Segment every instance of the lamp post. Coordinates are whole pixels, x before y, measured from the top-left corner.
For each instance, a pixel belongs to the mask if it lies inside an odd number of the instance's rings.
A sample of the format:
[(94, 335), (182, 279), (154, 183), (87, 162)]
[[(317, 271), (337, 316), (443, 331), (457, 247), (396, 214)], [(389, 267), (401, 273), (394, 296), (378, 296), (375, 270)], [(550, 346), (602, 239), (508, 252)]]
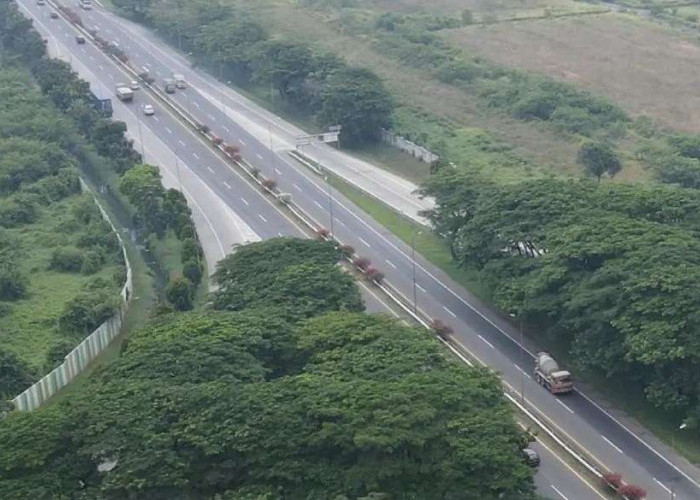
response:
[(413, 303), (413, 310), (414, 314), (417, 314), (417, 294), (416, 287), (417, 289), (416, 278), (416, 271), (415, 248), (415, 235), (421, 235), (422, 231), (415, 232), (414, 230), (411, 235), (411, 251), (412, 273), (412, 281)]
[(333, 203), (332, 190), (332, 186), (327, 175), (325, 178), (327, 187), (328, 201), (329, 205), (330, 227), (330, 234), (332, 238), (334, 235), (334, 220)]
[(519, 322), (519, 337), (520, 357), (521, 379), (521, 385), (520, 398), (522, 403), (524, 403), (525, 399), (524, 395), (525, 391), (524, 351), (524, 343), (523, 326), (522, 311), (520, 314), (513, 312), (508, 315), (513, 318), (517, 318)]

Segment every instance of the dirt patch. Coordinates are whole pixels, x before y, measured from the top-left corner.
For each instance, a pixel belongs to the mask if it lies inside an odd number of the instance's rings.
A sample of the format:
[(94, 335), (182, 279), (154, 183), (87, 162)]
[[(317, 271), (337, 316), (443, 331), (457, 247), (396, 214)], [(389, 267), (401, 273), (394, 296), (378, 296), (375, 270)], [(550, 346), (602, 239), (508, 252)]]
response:
[(450, 31), (445, 37), (453, 44), (504, 65), (544, 73), (558, 80), (575, 83), (620, 105), (633, 115), (647, 114), (669, 127), (700, 133), (700, 94), (697, 90), (697, 83), (700, 79), (700, 48), (663, 27), (630, 15), (607, 14), (605, 15), (503, 24), (484, 27), (469, 27)]

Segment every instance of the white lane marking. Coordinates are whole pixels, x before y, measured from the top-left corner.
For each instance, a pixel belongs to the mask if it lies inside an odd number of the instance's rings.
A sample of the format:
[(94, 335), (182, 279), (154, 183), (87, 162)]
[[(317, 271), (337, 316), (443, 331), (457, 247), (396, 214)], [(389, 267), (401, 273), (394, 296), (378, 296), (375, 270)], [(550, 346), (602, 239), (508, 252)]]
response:
[(150, 68), (151, 66), (151, 64), (149, 63), (144, 63), (144, 66)]
[(162, 74), (157, 70), (155, 70), (155, 73), (160, 76)]
[(397, 269), (396, 265), (395, 265), (390, 261), (391, 260), (385, 259), (385, 261), (388, 265), (394, 269)]
[(172, 130), (167, 127), (165, 127), (165, 130), (170, 134), (174, 133), (172, 131)]
[(457, 316), (456, 314), (449, 309), (447, 307), (443, 306), (443, 309), (454, 318), (458, 317)]
[(84, 53), (86, 53), (86, 49), (85, 48), (81, 48), (81, 51)]
[(244, 146), (246, 145), (246, 142), (242, 139), (239, 138), (239, 142)]
[(335, 219), (335, 223), (336, 223), (342, 226), (346, 226), (344, 222), (341, 220), (337, 218)]
[(316, 200), (314, 200), (314, 204), (315, 204), (320, 208), (323, 210), (326, 208), (324, 207)]
[(493, 345), (482, 336), (483, 335), (478, 334), (477, 336), (485, 343), (490, 347), (490, 348), (495, 349)]
[(280, 176), (282, 175), (281, 171), (275, 167), (274, 170), (277, 175)]
[(207, 170), (212, 173), (214, 173), (214, 170), (209, 166), (207, 166)]
[(178, 140), (178, 142), (181, 146), (185, 147), (186, 145), (182, 140)]
[(156, 121), (159, 121), (159, 118), (155, 116), (152, 116), (152, 119)]
[(623, 453), (621, 449), (619, 448), (606, 437), (601, 435), (602, 439), (605, 441), (616, 450), (620, 453), (622, 454)]
[(94, 60), (94, 56), (90, 55), (89, 54), (89, 59), (92, 60)]
[(568, 497), (567, 497), (552, 484), (550, 484), (551, 487), (562, 499), (567, 500), (568, 500)]
[(198, 108), (200, 107), (198, 103), (197, 102), (193, 102), (194, 106)]
[[(194, 152), (193, 151), (193, 156), (197, 159), (199, 159), (200, 158), (198, 154)], [(209, 166), (208, 168), (210, 168)]]
[(256, 153), (256, 157), (261, 160), (264, 158), (258, 153)]
[(363, 238), (359, 237), (358, 236), (359, 241), (365, 245), (365, 246), (370, 247), (370, 246)]
[(426, 289), (424, 288), (420, 285), (416, 283), (416, 288), (420, 290), (421, 292), (426, 293)]
[(295, 183), (292, 184), (293, 186), (296, 190), (301, 192), (303, 190)]
[(98, 65), (99, 69), (103, 71), (104, 69), (104, 67), (100, 64)]
[(111, 74), (109, 73), (107, 74), (110, 79), (113, 80), (114, 80), (114, 76)]
[(557, 399), (555, 400), (568, 411), (572, 414), (574, 414), (574, 411), (570, 408), (564, 403), (561, 400)]
[(232, 189), (232, 188), (225, 180), (223, 183), (229, 190)]
[(215, 117), (213, 115), (209, 114), (207, 114), (207, 117), (214, 122), (216, 121)]
[(652, 479), (669, 493), (673, 493), (672, 490), (667, 487), (657, 479), (655, 478)]
[(241, 197), (241, 201), (245, 204), (243, 205), (249, 206), (249, 204), (245, 199)]
[(525, 376), (530, 379), (531, 378), (529, 374), (519, 366), (518, 365), (514, 363), (514, 365), (516, 368), (518, 370)]
[(263, 215), (261, 214), (259, 214), (260, 219), (264, 222), (267, 223), (267, 221)]
[(230, 129), (226, 126), (222, 126), (222, 127), (225, 131), (230, 133)]

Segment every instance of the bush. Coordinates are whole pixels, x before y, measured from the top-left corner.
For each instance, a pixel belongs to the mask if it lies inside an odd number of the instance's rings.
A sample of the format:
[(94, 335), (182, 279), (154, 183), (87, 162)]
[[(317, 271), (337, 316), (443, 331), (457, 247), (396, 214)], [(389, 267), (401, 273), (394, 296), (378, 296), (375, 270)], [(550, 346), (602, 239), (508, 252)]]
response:
[(322, 240), (328, 238), (330, 235), (330, 231), (323, 227), (321, 227), (316, 230), (317, 238), (322, 239)]
[(368, 258), (362, 257), (357, 257), (352, 261), (355, 266), (363, 271), (370, 267), (371, 262)]
[(430, 326), (433, 331), (440, 337), (445, 340), (449, 339), (452, 335), (453, 331), (452, 327), (448, 325), (439, 319), (433, 319)]
[(26, 365), (13, 353), (0, 348), (0, 399), (10, 398), (15, 396), (30, 386), (34, 381), (34, 375)]
[(217, 146), (223, 144), (223, 140), (222, 138), (217, 136), (213, 136), (212, 139), (212, 143)]
[(54, 369), (64, 362), (65, 356), (71, 352), (76, 347), (74, 342), (68, 339), (61, 339), (52, 346), (47, 353), (46, 358), (46, 371), (48, 372)]
[(619, 489), (622, 484), (622, 478), (621, 474), (615, 473), (607, 473), (603, 475), (603, 480), (605, 484), (615, 489), (615, 490)]
[(626, 484), (621, 486), (618, 492), (621, 495), (625, 497), (629, 500), (641, 500), (646, 498), (647, 494), (646, 490), (638, 486), (631, 484)]
[(365, 271), (365, 275), (368, 280), (371, 281), (379, 283), (384, 279), (384, 274), (380, 271), (375, 268), (371, 267), (370, 267)]
[(262, 182), (262, 186), (271, 191), (274, 191), (277, 186), (277, 184), (276, 180), (269, 178), (265, 178)]
[(181, 262), (186, 262), (192, 260), (199, 262), (201, 259), (201, 250), (198, 241), (193, 238), (188, 238), (183, 240), (182, 239), (181, 258)]
[(354, 247), (353, 247), (349, 245), (340, 245), (339, 249), (342, 255), (347, 258), (350, 258), (354, 255), (355, 251)]
[(28, 282), (27, 278), (19, 270), (13, 263), (5, 262), (0, 265), (0, 300), (4, 300), (8, 301), (15, 300), (22, 298), (26, 293)]
[(60, 247), (53, 250), (50, 262), (50, 268), (54, 270), (66, 272), (77, 272), (82, 270), (84, 259), (81, 251), (74, 247)]
[(86, 335), (92, 332), (105, 321), (111, 317), (117, 309), (119, 302), (116, 296), (110, 290), (101, 287), (105, 284), (100, 282), (93, 285), (89, 284), (84, 290), (80, 292), (64, 306), (63, 310), (59, 317), (59, 326), (62, 331), (69, 333), (78, 333)]
[(87, 251), (84, 256), (82, 265), (81, 269), (80, 269), (82, 273), (87, 275), (96, 273), (100, 270), (105, 260), (105, 256), (104, 253), (100, 247), (95, 248)]
[(184, 311), (192, 309), (193, 305), (194, 287), (191, 281), (185, 277), (177, 277), (169, 282), (165, 290), (165, 296), (169, 303), (178, 311)]
[(198, 285), (201, 281), (202, 275), (202, 271), (201, 267), (197, 261), (189, 260), (184, 263), (182, 272), (184, 277), (191, 281), (194, 285)]
[(240, 152), (240, 150), (237, 146), (233, 145), (225, 145), (224, 150), (228, 155), (233, 156)]

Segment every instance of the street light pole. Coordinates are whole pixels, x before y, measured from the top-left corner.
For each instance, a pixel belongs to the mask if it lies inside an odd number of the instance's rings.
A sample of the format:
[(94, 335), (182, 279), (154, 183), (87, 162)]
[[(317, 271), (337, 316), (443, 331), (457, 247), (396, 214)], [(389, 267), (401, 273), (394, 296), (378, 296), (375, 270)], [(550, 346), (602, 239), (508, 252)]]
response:
[(328, 200), (329, 205), (330, 227), (330, 234), (332, 238), (334, 235), (334, 220), (333, 203), (332, 190), (332, 186), (329, 179), (327, 175), (325, 178), (327, 186)]

